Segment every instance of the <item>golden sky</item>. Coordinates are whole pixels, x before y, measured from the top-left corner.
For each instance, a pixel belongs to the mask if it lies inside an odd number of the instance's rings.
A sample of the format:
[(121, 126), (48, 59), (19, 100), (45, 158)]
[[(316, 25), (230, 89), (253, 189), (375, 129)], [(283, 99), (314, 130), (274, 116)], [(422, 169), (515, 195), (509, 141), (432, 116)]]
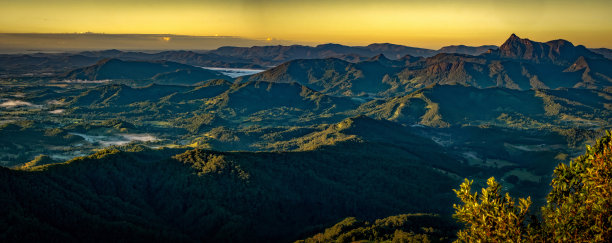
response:
[(507, 1), (475, 0), (462, 1), (438, 0), (337, 0), (269, 0), (176, 0), (172, 1), (120, 0), (0, 0), (0, 33), (67, 33), (80, 32), (196, 35), (201, 36), (237, 36), (264, 40), (268, 38), (293, 41), (299, 43), (326, 43), (331, 42), (352, 45), (385, 42), (431, 48), (454, 44), (480, 45), (487, 44), (499, 45), (512, 33), (538, 41), (544, 41), (561, 38), (590, 47), (612, 47), (612, 0), (583, 0), (579, 1), (559, 0), (542, 1), (530, 0)]

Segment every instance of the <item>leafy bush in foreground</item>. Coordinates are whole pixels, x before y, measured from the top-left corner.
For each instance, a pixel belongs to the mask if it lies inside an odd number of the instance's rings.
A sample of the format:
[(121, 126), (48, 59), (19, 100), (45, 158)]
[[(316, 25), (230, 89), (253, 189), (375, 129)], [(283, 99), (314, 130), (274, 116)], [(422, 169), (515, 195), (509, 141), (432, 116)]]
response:
[(454, 205), (456, 218), (468, 227), (458, 232), (458, 241), (491, 241), (495, 242), (506, 241), (516, 242), (525, 241), (586, 242), (612, 242), (612, 184), (612, 133), (608, 132), (606, 136), (599, 139), (593, 147), (588, 146), (585, 154), (571, 161), (569, 165), (561, 164), (554, 170), (553, 179), (551, 183), (552, 189), (547, 198), (547, 204), (542, 209), (542, 218), (540, 223), (533, 215), (530, 223), (527, 219), (528, 208), (531, 204), (530, 199), (519, 199), (518, 207), (508, 194), (500, 195), (501, 187), (492, 177), (487, 181), (488, 187), (482, 190), (481, 195), (469, 192), (472, 182), (466, 179), (456, 192), (463, 205)]

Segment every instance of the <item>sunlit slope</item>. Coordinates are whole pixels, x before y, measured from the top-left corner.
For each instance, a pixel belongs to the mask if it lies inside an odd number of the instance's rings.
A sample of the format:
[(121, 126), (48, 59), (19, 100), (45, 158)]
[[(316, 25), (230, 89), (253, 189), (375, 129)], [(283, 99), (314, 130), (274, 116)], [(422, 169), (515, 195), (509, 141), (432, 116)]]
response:
[(448, 86), (435, 85), (415, 92), (405, 96), (401, 96), (384, 100), (376, 100), (362, 105), (359, 109), (367, 114), (407, 124), (418, 124), (437, 127), (443, 127), (468, 124), (475, 125), (485, 124), (521, 128), (546, 128), (571, 126), (584, 127), (602, 127), (609, 126), (612, 109), (608, 104), (612, 101), (612, 95), (604, 91), (579, 89), (538, 90), (522, 91), (496, 88), (480, 89), (458, 85)]

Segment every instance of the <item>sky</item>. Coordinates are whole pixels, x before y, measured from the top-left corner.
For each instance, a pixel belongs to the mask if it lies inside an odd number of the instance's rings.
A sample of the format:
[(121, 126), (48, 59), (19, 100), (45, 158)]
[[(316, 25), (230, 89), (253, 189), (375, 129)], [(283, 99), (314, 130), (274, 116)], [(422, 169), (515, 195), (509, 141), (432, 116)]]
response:
[(177, 0), (171, 1), (147, 0), (0, 0), (0, 33), (62, 33), (91, 32), (113, 34), (164, 34), (206, 36), (231, 36), (272, 42), (278, 40), (296, 43), (338, 43), (350, 45), (363, 45), (371, 43), (392, 43), (436, 49), (445, 45), (462, 44), (470, 45), (501, 44), (513, 32), (521, 37), (542, 41), (562, 38), (589, 47), (612, 47), (612, 1), (608, 0), (518, 0), (514, 1), (482, 0), (453, 1), (447, 0), (287, 0)]

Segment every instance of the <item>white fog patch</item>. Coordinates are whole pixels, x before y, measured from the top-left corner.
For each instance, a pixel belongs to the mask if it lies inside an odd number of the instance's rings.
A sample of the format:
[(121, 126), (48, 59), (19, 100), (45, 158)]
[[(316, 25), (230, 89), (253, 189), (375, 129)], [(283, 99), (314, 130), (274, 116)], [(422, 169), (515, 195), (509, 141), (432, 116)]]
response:
[(86, 80), (76, 79), (70, 80), (66, 79), (58, 82), (65, 83), (82, 83), (86, 84), (91, 83), (95, 84), (106, 83), (113, 81), (109, 79), (101, 80)]
[(103, 140), (103, 139), (108, 136), (99, 136), (89, 135), (78, 133), (72, 133), (72, 132), (68, 134), (70, 134), (75, 135), (81, 137), (86, 141), (92, 143), (94, 143), (98, 141)]
[(156, 137), (149, 134), (121, 134), (119, 135), (131, 141), (150, 142), (160, 140), (156, 138)]
[(134, 141), (139, 142), (149, 142), (158, 141), (159, 139), (153, 135), (147, 134), (117, 134), (108, 136), (98, 135), (91, 135), (79, 133), (68, 133), (70, 134), (82, 137), (86, 141), (93, 144), (97, 143), (104, 147), (116, 145), (124, 145)]
[(32, 103), (20, 100), (15, 100), (3, 99), (5, 100), (0, 100), (0, 107), (5, 108), (25, 107), (29, 107), (38, 108), (43, 107), (40, 105), (36, 105)]
[(75, 152), (65, 153), (51, 154), (50, 156), (53, 160), (60, 161), (66, 161), (76, 157), (82, 156), (86, 156), (88, 154), (81, 152), (83, 151), (73, 151)]
[(54, 114), (60, 114), (66, 111), (63, 109), (55, 109), (57, 110), (53, 110), (49, 111), (49, 113)]
[(232, 78), (233, 78), (250, 75), (258, 73), (265, 71), (265, 70), (260, 69), (256, 69), (236, 68), (228, 68), (208, 67), (202, 67), (202, 68), (210, 70), (217, 71)]

